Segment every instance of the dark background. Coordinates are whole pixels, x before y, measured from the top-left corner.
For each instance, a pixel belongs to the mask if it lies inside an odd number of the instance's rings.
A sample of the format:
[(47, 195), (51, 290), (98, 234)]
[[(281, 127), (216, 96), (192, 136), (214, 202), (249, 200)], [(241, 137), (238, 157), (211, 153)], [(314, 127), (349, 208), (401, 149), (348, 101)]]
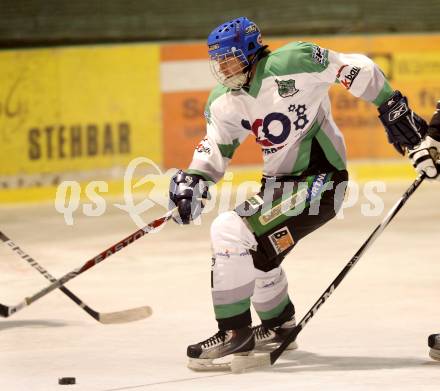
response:
[(0, 47), (26, 47), (74, 44), (150, 41), (205, 39), (210, 31), (217, 25), (228, 19), (239, 16), (247, 16), (259, 25), (265, 36), (403, 32), (427, 32), (440, 30), (440, 0), (362, 0), (347, 1), (333, 0), (283, 0), (279, 1), (241, 0), (230, 1), (176, 0), (151, 1), (117, 0), (100, 1), (94, 0), (0, 0)]

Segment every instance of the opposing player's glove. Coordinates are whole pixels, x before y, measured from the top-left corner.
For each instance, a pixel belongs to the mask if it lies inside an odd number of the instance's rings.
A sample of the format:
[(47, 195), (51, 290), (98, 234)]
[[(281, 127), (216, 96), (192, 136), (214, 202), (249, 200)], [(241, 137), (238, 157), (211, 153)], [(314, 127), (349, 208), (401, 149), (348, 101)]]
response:
[(188, 224), (195, 219), (201, 214), (206, 199), (210, 199), (210, 195), (208, 191), (208, 183), (199, 175), (185, 173), (184, 171), (180, 170), (171, 179), (169, 192), (170, 204), (170, 209), (178, 206), (178, 216), (173, 218), (178, 224)]
[(437, 102), (436, 110), (429, 124), (428, 134), (418, 147), (409, 150), (409, 157), (412, 161), (413, 165), (419, 173), (424, 172), (428, 178), (436, 178), (440, 181), (440, 105), (440, 101)]
[(379, 118), (383, 124), (386, 130), (389, 142), (392, 143), (398, 152), (404, 156), (406, 148), (411, 149), (419, 145), (427, 132), (428, 126), (425, 120), (417, 115), (409, 108), (407, 98), (400, 93), (400, 91), (395, 91), (393, 95), (386, 101), (380, 105), (378, 109), (380, 114)]

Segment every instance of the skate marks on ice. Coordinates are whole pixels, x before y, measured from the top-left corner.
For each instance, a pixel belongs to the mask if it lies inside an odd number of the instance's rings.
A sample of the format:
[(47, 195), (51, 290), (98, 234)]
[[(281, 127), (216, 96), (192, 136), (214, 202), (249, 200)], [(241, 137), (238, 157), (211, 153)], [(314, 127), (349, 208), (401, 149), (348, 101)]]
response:
[(285, 352), (273, 367), (255, 368), (254, 370), (288, 373), (299, 372), (347, 371), (364, 371), (388, 369), (415, 368), (427, 364), (429, 360), (419, 359), (411, 357), (355, 356), (348, 355), (344, 356), (321, 355), (314, 353), (305, 351)]
[(160, 385), (170, 384), (187, 382), (216, 377), (222, 377), (232, 375), (231, 371), (226, 373), (214, 374), (201, 376), (169, 380), (166, 381), (149, 383), (130, 386), (106, 389), (101, 391), (121, 391), (141, 389), (148, 387)]
[[(364, 371), (390, 369), (412, 368), (416, 368), (426, 364), (428, 360), (405, 357), (363, 356), (327, 356), (305, 351), (292, 351), (288, 352), (284, 352), (281, 358), (274, 365), (270, 365), (270, 357), (266, 354), (259, 354), (247, 356), (235, 356), (229, 366), (230, 367), (206, 369), (203, 372), (207, 373), (221, 370), (237, 374), (253, 372), (283, 372), (288, 373), (313, 371), (311, 372), (326, 371)], [(244, 362), (238, 361), (236, 364), (235, 361), (243, 358)], [(246, 362), (247, 358), (250, 361)]]
[(28, 320), (6, 321), (0, 321), (0, 331), (17, 328), (25, 328), (29, 329), (42, 328), (40, 329), (49, 328), (56, 328), (70, 326), (73, 324), (71, 322), (67, 322), (55, 320), (52, 321), (48, 320), (42, 320), (37, 319), (33, 320)]
[[(250, 368), (242, 372), (242, 374), (253, 372), (264, 372), (289, 373), (335, 371), (339, 372), (348, 371), (365, 371), (389, 369), (414, 368), (422, 366), (440, 366), (436, 362), (408, 357), (385, 357), (363, 356), (339, 356), (321, 355), (305, 351), (286, 352), (274, 366), (259, 367)], [(176, 383), (175, 384), (231, 375), (236, 376), (241, 376), (226, 370), (219, 374), (219, 369), (215, 369), (211, 371), (205, 371), (206, 375), (201, 376), (176, 379), (158, 382), (148, 383), (123, 387), (105, 389), (101, 391), (116, 391), (141, 390), (149, 387)]]

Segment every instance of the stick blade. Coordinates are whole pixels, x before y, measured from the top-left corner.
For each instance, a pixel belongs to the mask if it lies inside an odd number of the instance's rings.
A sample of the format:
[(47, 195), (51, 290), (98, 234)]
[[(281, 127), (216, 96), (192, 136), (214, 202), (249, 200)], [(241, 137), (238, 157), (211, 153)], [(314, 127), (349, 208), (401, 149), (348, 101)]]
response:
[(153, 312), (151, 307), (147, 306), (138, 307), (122, 311), (107, 313), (102, 313), (99, 317), (99, 321), (104, 324), (112, 324), (125, 323), (132, 322), (144, 319), (152, 315)]
[(247, 356), (234, 356), (230, 366), (231, 372), (236, 374), (241, 373), (249, 369), (259, 368), (263, 367), (267, 367), (271, 365), (270, 354), (266, 353), (262, 354), (258, 354)]

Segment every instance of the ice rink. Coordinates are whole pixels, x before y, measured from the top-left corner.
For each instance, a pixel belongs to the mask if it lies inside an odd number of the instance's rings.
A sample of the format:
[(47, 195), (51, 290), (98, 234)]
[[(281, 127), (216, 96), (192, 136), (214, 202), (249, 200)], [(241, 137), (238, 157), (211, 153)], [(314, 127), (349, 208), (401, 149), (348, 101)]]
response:
[[(8, 319), (0, 319), (0, 390), (46, 391), (62, 389), (88, 391), (151, 390), (299, 390), (303, 391), (332, 390), (440, 390), (440, 363), (429, 359), (427, 341), (428, 334), (440, 331), (440, 211), (439, 204), (440, 184), (424, 183), (373, 246), (360, 261), (298, 337), (299, 350), (284, 354), (275, 366), (238, 375), (225, 372), (199, 373), (186, 368), (186, 346), (213, 335), (216, 330), (210, 295), (210, 261), (209, 225), (216, 213), (204, 216), (202, 225), (180, 227), (171, 222), (159, 233), (146, 236), (65, 285), (97, 311), (114, 311), (147, 304), (153, 308), (153, 316), (141, 321), (116, 325), (100, 325), (59, 291), (53, 292)], [(121, 200), (110, 200), (102, 217), (87, 217), (78, 212), (74, 216), (74, 226), (67, 226), (51, 203), (33, 206), (0, 206), (0, 229), (53, 274), (58, 277), (81, 265), (87, 260), (137, 229), (127, 214), (110, 204)], [(300, 242), (283, 264), (290, 282), (289, 289), (299, 320), (336, 276), (407, 187), (409, 182), (389, 183), (384, 194), (385, 210), (379, 217), (364, 217), (361, 213), (361, 201), (346, 211), (344, 219), (334, 220)], [(3, 244), (0, 248), (0, 290), (2, 303), (15, 304), (49, 284), (40, 274)], [(77, 385), (58, 385), (58, 377), (76, 376)], [(164, 209), (156, 208), (147, 213), (146, 221), (160, 216)]]

